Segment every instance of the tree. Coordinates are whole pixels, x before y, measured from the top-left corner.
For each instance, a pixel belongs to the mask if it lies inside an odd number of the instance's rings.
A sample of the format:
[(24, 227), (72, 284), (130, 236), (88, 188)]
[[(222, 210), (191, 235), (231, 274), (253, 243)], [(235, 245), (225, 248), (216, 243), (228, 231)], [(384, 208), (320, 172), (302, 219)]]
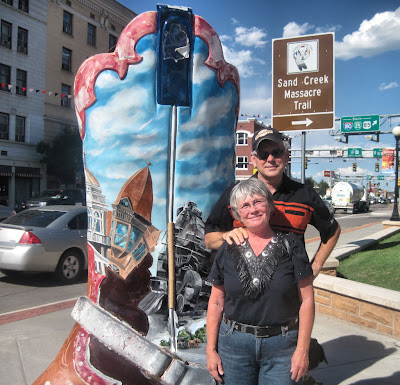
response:
[(305, 184), (306, 185), (313, 187), (316, 185), (316, 181), (311, 177), (307, 178), (306, 177)]
[(329, 184), (324, 180), (321, 180), (318, 184), (319, 189), (318, 192), (321, 196), (325, 196), (326, 194), (327, 189), (329, 188)]
[(44, 141), (39, 142), (36, 147), (37, 152), (43, 155), (42, 161), (47, 163), (48, 174), (55, 175), (61, 184), (72, 184), (75, 182), (77, 173), (83, 173), (82, 142), (79, 133), (76, 129), (68, 128), (57, 135), (51, 143), (48, 143)]

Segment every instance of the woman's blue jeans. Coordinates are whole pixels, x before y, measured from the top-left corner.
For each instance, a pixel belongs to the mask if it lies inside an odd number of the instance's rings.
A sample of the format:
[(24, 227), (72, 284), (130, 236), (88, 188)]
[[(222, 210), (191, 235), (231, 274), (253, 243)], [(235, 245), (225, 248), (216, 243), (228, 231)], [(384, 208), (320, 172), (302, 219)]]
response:
[(255, 337), (254, 335), (240, 332), (233, 329), (234, 325), (230, 327), (222, 320), (219, 331), (218, 348), (218, 352), (221, 358), (224, 372), (223, 379), (225, 385), (284, 385), (301, 384), (301, 381), (296, 383), (291, 377), (291, 359), (297, 345), (298, 333), (297, 329), (282, 332), (282, 334), (266, 338)]

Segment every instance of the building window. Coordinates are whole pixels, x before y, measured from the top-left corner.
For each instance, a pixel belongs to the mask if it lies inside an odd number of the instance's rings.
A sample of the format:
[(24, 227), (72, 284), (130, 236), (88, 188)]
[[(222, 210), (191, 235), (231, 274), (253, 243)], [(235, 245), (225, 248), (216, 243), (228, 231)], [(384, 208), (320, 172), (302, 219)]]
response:
[(18, 27), (18, 34), (17, 47), (17, 51), (21, 53), (26, 54), (28, 53), (28, 30)]
[(13, 0), (2, 0), (3, 3), (7, 4), (12, 6), (13, 4)]
[(246, 156), (237, 156), (236, 159), (236, 169), (247, 170), (248, 166), (248, 157)]
[(88, 30), (87, 39), (87, 43), (93, 46), (97, 45), (96, 44), (96, 26), (92, 25), (93, 24), (88, 23)]
[(63, 47), (62, 52), (62, 69), (63, 69), (67, 71), (71, 71), (72, 69), (72, 51), (68, 49)]
[(66, 11), (64, 11), (63, 16), (63, 32), (72, 35), (72, 23), (73, 15), (70, 13)]
[(117, 43), (117, 37), (116, 37), (113, 35), (109, 34), (109, 52), (113, 52), (115, 49), (115, 47)]
[(16, 93), (19, 95), (26, 96), (27, 80), (27, 72), (19, 69), (17, 69), (16, 78)]
[(28, 13), (29, 11), (29, 0), (19, 0), (18, 5), (18, 9), (24, 12)]
[(70, 106), (71, 86), (63, 84), (62, 83), (61, 92), (61, 105), (65, 107), (70, 107)]
[(1, 38), (0, 42), (1, 46), (12, 49), (11, 41), (12, 43), (12, 24), (7, 22), (3, 20), (1, 20)]
[(236, 145), (241, 146), (249, 145), (248, 144), (248, 134), (246, 133), (237, 133), (236, 136)]
[(9, 92), (9, 90), (8, 86), (10, 83), (10, 79), (11, 67), (3, 64), (0, 64), (0, 78), (1, 90)]
[(3, 139), (8, 140), (9, 136), (9, 116), (8, 114), (0, 113), (0, 139)]
[(25, 142), (25, 117), (20, 116), (16, 116), (15, 135), (15, 141), (20, 142)]

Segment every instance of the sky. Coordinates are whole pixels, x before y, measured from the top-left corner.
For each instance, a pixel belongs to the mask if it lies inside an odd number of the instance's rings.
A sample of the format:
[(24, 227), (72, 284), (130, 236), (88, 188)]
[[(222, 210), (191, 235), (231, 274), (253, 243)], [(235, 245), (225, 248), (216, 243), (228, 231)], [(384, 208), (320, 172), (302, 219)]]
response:
[[(225, 60), (237, 67), (240, 77), (240, 119), (246, 119), (245, 115), (259, 117), (264, 124), (271, 124), (272, 84), (272, 40), (297, 36), (334, 32), (335, 40), (335, 119), (348, 116), (377, 115), (383, 116), (400, 114), (400, 2), (393, 0), (341, 0), (329, 1), (311, 0), (303, 2), (289, 0), (284, 2), (252, 0), (243, 1), (233, 0), (175, 0), (170, 5), (191, 7), (194, 13), (204, 18), (218, 34), (222, 43)], [(375, 172), (376, 159), (351, 159), (315, 158), (308, 156), (309, 162), (305, 177), (312, 177), (318, 181), (323, 179), (323, 170), (332, 170), (341, 175), (354, 177), (370, 175), (377, 177), (382, 172)], [(395, 140), (392, 134), (381, 134), (379, 143), (367, 140), (362, 136), (350, 136), (347, 144), (339, 142), (326, 129), (306, 132), (306, 150), (342, 149), (360, 147), (364, 149), (381, 148), (394, 148)], [(158, 2), (154, 0), (120, 0), (119, 2), (138, 14), (148, 11), (155, 11)], [(389, 132), (400, 123), (400, 116), (381, 120), (381, 132)], [(287, 132), (292, 138), (292, 149), (301, 149), (301, 132), (291, 131)], [(300, 160), (293, 157), (292, 175), (297, 178), (301, 177)], [(386, 177), (380, 184), (383, 189), (394, 190), (394, 180)], [(340, 122), (336, 121), (335, 131), (340, 131)], [(357, 172), (352, 172), (354, 160), (357, 164)]]

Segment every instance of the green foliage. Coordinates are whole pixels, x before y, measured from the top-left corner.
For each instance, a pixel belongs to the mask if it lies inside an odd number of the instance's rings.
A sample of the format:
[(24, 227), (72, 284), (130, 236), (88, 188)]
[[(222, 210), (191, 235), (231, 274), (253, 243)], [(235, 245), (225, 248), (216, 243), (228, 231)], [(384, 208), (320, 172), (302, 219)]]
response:
[(306, 185), (310, 185), (308, 186), (314, 187), (316, 183), (316, 182), (312, 177), (308, 177), (307, 179), (306, 177), (305, 184)]
[(179, 331), (178, 336), (178, 338), (182, 338), (188, 341), (193, 339), (193, 337), (190, 332), (187, 332), (189, 331), (182, 329), (184, 330)]
[(167, 347), (165, 346), (170, 346), (170, 342), (165, 340), (161, 340), (160, 342), (160, 346)]
[(324, 196), (326, 195), (326, 192), (329, 187), (329, 185), (325, 180), (321, 180), (317, 185), (318, 187), (318, 191), (319, 195)]
[(340, 262), (338, 270), (338, 275), (351, 280), (393, 290), (400, 291), (400, 281), (398, 277), (400, 268), (400, 232), (386, 239), (363, 251), (354, 254)]
[(74, 182), (77, 173), (83, 173), (82, 142), (79, 133), (76, 129), (68, 128), (56, 136), (53, 142), (49, 143), (42, 141), (36, 145), (36, 151), (41, 154), (43, 154), (43, 162), (47, 163), (47, 167), (48, 173), (57, 177), (61, 183), (69, 184)]
[(201, 328), (197, 329), (194, 335), (194, 338), (197, 338), (201, 340), (201, 342), (205, 343), (206, 341), (206, 325), (205, 325)]

